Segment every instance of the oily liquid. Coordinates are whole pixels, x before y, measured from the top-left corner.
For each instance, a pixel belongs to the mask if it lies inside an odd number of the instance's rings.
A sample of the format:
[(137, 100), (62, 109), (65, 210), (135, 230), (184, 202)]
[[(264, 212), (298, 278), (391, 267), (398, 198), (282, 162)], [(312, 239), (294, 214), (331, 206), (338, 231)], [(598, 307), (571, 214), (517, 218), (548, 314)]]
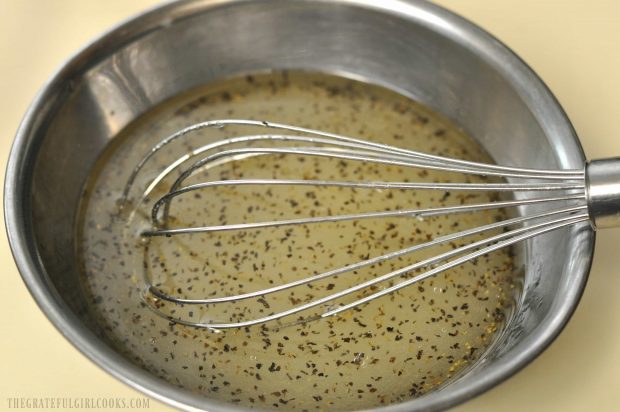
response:
[[(141, 202), (140, 195), (158, 173), (189, 150), (228, 137), (266, 132), (258, 128), (230, 126), (200, 130), (166, 147), (149, 161), (132, 187), (130, 202), (120, 212), (118, 201), (133, 167), (157, 142), (186, 126), (206, 120), (232, 118), (265, 120), (318, 129), (446, 156), (483, 161), (490, 160), (481, 147), (447, 120), (403, 96), (376, 86), (331, 76), (300, 72), (278, 72), (225, 80), (163, 104), (128, 127), (99, 161), (85, 189), (78, 228), (83, 287), (92, 304), (90, 309), (107, 341), (133, 362), (173, 384), (212, 399), (263, 409), (308, 410), (347, 410), (375, 407), (418, 397), (445, 384), (471, 366), (493, 343), (514, 303), (518, 278), (508, 248), (495, 252), (332, 318), (316, 319), (323, 312), (404, 280), (400, 276), (277, 322), (219, 332), (185, 326), (168, 319), (181, 318), (194, 322), (225, 322), (251, 319), (303, 304), (457, 247), (452, 242), (260, 298), (214, 305), (176, 305), (156, 298), (144, 289), (148, 282), (169, 295), (196, 299), (236, 294), (267, 288), (418, 244), (439, 236), (505, 219), (505, 213), (497, 210), (431, 218), (400, 217), (141, 239), (141, 232), (151, 228), (150, 209), (180, 173), (174, 172)], [(188, 227), (487, 202), (493, 200), (492, 195), (480, 193), (408, 190), (324, 188), (305, 186), (219, 186), (190, 192), (172, 201), (167, 227)], [(371, 181), (482, 182), (487, 178), (339, 159), (277, 154), (248, 157), (202, 169), (185, 181), (183, 185), (207, 181), (248, 178)], [(257, 142), (226, 147), (272, 147), (295, 144)], [(421, 273), (423, 269), (405, 274), (405, 278)], [(465, 242), (482, 239), (476, 234)], [(153, 308), (170, 318), (158, 316)]]

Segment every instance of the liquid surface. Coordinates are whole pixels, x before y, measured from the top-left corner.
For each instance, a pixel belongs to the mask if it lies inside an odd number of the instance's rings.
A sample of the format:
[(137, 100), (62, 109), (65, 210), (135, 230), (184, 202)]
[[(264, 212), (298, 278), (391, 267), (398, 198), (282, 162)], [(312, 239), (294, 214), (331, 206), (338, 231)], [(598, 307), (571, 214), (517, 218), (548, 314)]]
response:
[[(228, 126), (200, 130), (164, 148), (146, 164), (129, 193), (131, 201), (119, 216), (118, 199), (136, 163), (160, 140), (188, 125), (207, 120), (231, 118), (265, 120), (318, 129), (446, 156), (483, 161), (490, 160), (479, 145), (443, 118), (407, 98), (381, 88), (330, 76), (294, 72), (257, 75), (223, 81), (162, 105), (131, 125), (100, 160), (85, 191), (79, 225), (79, 252), (83, 269), (82, 284), (92, 303), (90, 309), (107, 341), (133, 362), (173, 384), (213, 399), (264, 409), (307, 410), (345, 410), (374, 407), (410, 399), (445, 384), (475, 362), (492, 343), (512, 305), (516, 281), (509, 249), (491, 253), (353, 310), (326, 319), (306, 321), (325, 311), (403, 281), (401, 276), (357, 292), (345, 298), (275, 322), (217, 333), (180, 324), (157, 315), (149, 305), (171, 317), (197, 322), (248, 320), (311, 301), (457, 247), (450, 243), (264, 297), (224, 304), (181, 307), (144, 293), (146, 279), (163, 292), (178, 297), (195, 299), (251, 292), (348, 265), (461, 230), (493, 222), (506, 217), (500, 210), (431, 218), (399, 217), (354, 221), (141, 239), (140, 233), (149, 228), (152, 203), (165, 193), (179, 173), (175, 171), (141, 202), (140, 195), (158, 173), (189, 150), (228, 137), (266, 132), (257, 128)], [(192, 191), (175, 199), (171, 204), (168, 227), (187, 227), (477, 203), (495, 200), (487, 194), (434, 191), (304, 187), (225, 186)], [(481, 182), (485, 178), (347, 160), (277, 154), (251, 157), (199, 170), (182, 185), (207, 181), (246, 178), (283, 178), (370, 181)], [(248, 147), (281, 146), (259, 142)], [(467, 238), (467, 242), (481, 239), (478, 235)]]

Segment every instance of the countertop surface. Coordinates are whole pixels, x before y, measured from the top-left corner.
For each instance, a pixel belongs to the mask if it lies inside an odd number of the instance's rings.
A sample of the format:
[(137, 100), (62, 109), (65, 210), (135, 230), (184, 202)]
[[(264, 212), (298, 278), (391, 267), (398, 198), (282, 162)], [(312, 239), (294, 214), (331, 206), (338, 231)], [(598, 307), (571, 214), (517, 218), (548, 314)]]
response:
[[(438, 3), (473, 21), (506, 43), (540, 75), (560, 101), (573, 123), (590, 158), (620, 155), (620, 134), (616, 121), (620, 115), (620, 2), (613, 0), (439, 0)], [(589, 282), (579, 307), (566, 328), (549, 349), (517, 375), (490, 391), (453, 410), (461, 412), (478, 411), (616, 411), (620, 404), (620, 275), (618, 250), (620, 230), (609, 230), (598, 233), (596, 252)], [(0, 163), (5, 165), (13, 137), (21, 118), (37, 91), (62, 62), (93, 38), (116, 23), (158, 3), (152, 0), (0, 0)], [(0, 265), (3, 269), (0, 302), (3, 315), (0, 320), (0, 411), (15, 407), (28, 410), (28, 399), (53, 398), (124, 399), (125, 405), (131, 400), (147, 400), (144, 396), (116, 380), (75, 350), (47, 320), (27, 291), (14, 264), (6, 239), (4, 235), (0, 239)], [(151, 399), (143, 410), (168, 412), (171, 408)], [(107, 407), (89, 410), (115, 410)]]

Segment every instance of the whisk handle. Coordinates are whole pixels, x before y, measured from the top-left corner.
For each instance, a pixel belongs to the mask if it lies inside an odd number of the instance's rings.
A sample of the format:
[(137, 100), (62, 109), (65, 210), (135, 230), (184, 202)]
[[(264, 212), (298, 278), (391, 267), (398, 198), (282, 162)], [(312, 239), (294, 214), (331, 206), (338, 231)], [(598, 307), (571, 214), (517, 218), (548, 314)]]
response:
[(592, 224), (595, 229), (613, 227), (620, 227), (620, 157), (609, 158), (593, 160), (587, 163), (585, 168), (586, 188), (586, 193), (588, 209)]

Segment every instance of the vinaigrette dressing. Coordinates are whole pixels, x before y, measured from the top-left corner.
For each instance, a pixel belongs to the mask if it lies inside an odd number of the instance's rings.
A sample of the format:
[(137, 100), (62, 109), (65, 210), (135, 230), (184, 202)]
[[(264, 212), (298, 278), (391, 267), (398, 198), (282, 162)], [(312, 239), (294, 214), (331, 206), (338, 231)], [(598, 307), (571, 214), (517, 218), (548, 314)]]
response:
[[(441, 155), (485, 162), (490, 158), (478, 144), (443, 117), (405, 97), (379, 87), (333, 76), (300, 72), (277, 72), (228, 79), (166, 102), (129, 126), (100, 160), (85, 188), (78, 230), (83, 289), (90, 298), (92, 315), (101, 323), (104, 338), (131, 361), (170, 383), (213, 399), (264, 409), (307, 410), (346, 410), (375, 407), (416, 397), (447, 383), (474, 363), (491, 346), (513, 305), (519, 279), (509, 249), (499, 250), (356, 309), (330, 318), (313, 320), (316, 315), (402, 280), (397, 278), (324, 306), (271, 323), (216, 333), (183, 325), (156, 315), (149, 305), (171, 316), (200, 322), (250, 319), (302, 304), (456, 247), (450, 243), (254, 300), (207, 306), (175, 306), (145, 293), (145, 276), (162, 292), (185, 298), (202, 298), (249, 292), (305, 277), (427, 241), (432, 238), (507, 218), (498, 210), (423, 219), (404, 217), (155, 238), (143, 241), (139, 234), (150, 226), (150, 205), (169, 188), (169, 181), (142, 203), (139, 195), (156, 174), (187, 151), (224, 137), (263, 132), (243, 127), (202, 130), (157, 154), (138, 177), (131, 194), (133, 202), (119, 217), (118, 200), (134, 164), (160, 140), (182, 128), (201, 121), (228, 118), (265, 120), (317, 129)], [(301, 187), (271, 187), (246, 186), (212, 188), (189, 193), (172, 201), (169, 226), (182, 227), (475, 203), (491, 201), (494, 195), (483, 193)], [(280, 155), (252, 157), (200, 171), (186, 182), (248, 178), (268, 178), (379, 181), (482, 182), (490, 179), (449, 173), (333, 159)]]

